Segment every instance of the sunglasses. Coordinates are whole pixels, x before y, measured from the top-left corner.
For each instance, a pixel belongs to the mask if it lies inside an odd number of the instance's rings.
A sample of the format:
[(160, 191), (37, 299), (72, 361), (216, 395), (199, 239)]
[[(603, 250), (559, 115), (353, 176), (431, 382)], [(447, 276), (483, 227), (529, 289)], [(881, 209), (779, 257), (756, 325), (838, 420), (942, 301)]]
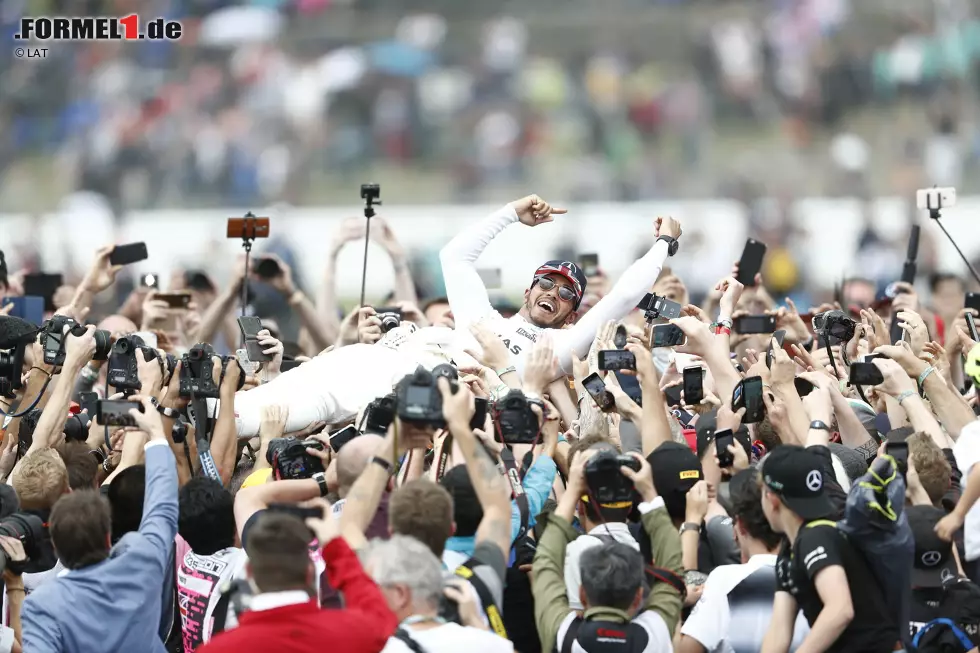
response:
[[(558, 286), (558, 295), (560, 299), (567, 302), (571, 302), (575, 300), (577, 296), (573, 289), (567, 286)], [(547, 277), (542, 277), (538, 282), (541, 289), (545, 291), (550, 291), (557, 285), (555, 281)]]

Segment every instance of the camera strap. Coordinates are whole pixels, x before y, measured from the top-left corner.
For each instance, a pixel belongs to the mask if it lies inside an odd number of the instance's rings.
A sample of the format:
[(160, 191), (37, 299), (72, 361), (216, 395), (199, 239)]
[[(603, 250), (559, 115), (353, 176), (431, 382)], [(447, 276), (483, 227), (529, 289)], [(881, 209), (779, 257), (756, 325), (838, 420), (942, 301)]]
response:
[(480, 563), (471, 558), (455, 569), (455, 575), (468, 581), (472, 586), (480, 599), (483, 610), (487, 617), (491, 628), (497, 635), (505, 639), (509, 638), (503, 622), (501, 611), (487, 585), (472, 569)]
[(452, 433), (447, 431), (447, 433), (440, 446), (439, 456), (436, 467), (436, 480), (437, 482), (442, 479), (446, 470), (446, 466), (453, 447), (453, 437)]
[(518, 534), (513, 540), (516, 541), (523, 537), (527, 532), (529, 525), (530, 510), (527, 497), (521, 482), (521, 478), (517, 470), (516, 461), (512, 452), (509, 447), (505, 446), (499, 455), (504, 465), (507, 477), (510, 483), (512, 491), (512, 498), (517, 504), (520, 514), (520, 528)]
[(194, 413), (194, 417), (198, 455), (201, 465), (201, 470), (205, 476), (221, 483), (221, 477), (211, 452), (208, 438), (210, 422), (208, 418), (206, 399), (192, 395), (191, 402)]

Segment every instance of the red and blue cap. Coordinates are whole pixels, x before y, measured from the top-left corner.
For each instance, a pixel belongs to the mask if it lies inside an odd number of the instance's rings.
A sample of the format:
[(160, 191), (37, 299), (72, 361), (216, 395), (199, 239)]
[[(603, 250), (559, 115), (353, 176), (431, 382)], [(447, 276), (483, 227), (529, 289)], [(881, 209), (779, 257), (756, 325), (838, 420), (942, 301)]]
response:
[(552, 274), (559, 274), (570, 282), (576, 294), (575, 310), (579, 306), (585, 293), (587, 282), (586, 276), (582, 269), (575, 263), (561, 260), (550, 260), (543, 264), (536, 270), (533, 281), (532, 287), (542, 278)]

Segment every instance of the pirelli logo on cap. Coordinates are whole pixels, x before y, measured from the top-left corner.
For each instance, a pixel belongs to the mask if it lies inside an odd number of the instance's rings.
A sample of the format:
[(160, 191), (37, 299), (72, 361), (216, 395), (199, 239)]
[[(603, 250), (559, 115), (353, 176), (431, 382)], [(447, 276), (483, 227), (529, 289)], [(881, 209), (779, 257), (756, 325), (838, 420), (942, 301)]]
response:
[(698, 470), (688, 470), (680, 472), (679, 477), (682, 480), (693, 479), (697, 479), (701, 476)]

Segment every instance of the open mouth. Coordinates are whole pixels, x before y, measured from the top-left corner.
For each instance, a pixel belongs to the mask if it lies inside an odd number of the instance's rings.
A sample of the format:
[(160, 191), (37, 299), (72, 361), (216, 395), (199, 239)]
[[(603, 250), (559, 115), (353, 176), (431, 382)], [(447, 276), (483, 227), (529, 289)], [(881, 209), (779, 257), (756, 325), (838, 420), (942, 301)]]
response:
[(537, 306), (549, 314), (554, 314), (556, 311), (556, 307), (551, 300), (546, 299), (542, 299), (537, 302)]

